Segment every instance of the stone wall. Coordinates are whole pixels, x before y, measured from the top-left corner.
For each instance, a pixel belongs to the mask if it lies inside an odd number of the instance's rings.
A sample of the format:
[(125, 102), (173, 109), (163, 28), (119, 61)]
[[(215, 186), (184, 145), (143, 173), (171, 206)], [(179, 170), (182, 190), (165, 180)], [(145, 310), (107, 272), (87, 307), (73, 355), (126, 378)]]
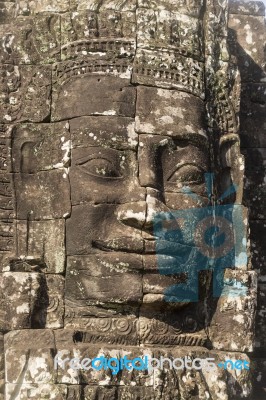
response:
[[(168, 210), (165, 205), (180, 209), (185, 204), (194, 207), (200, 203), (168, 188), (163, 205), (157, 188), (152, 184), (136, 185), (137, 180), (150, 183), (153, 175), (137, 169), (144, 151), (142, 147), (152, 138), (156, 155), (168, 140), (191, 127), (199, 132), (197, 143), (205, 152), (188, 149), (181, 154), (195, 156), (201, 167), (206, 161), (206, 138), (200, 129), (204, 110), (204, 58), (208, 58), (208, 69), (218, 69), (222, 94), (218, 99), (222, 104), (227, 75), (221, 76), (219, 61), (224, 74), (228, 73), (229, 58), (225, 46), (227, 38), (226, 11), (221, 1), (164, 1), (140, 0), (137, 24), (139, 30), (136, 41), (136, 1), (64, 0), (17, 0), (0, 2), (1, 60), (0, 91), (0, 259), (0, 399), (113, 400), (141, 399), (158, 400), (195, 400), (209, 398), (214, 400), (263, 399), (266, 388), (266, 355), (265, 310), (266, 304), (265, 239), (265, 169), (266, 91), (264, 7), (261, 2), (232, 2), (229, 9), (229, 49), (240, 72), (241, 84), (234, 85), (228, 75), (228, 86), (233, 105), (231, 110), (226, 101), (221, 105), (221, 120), (226, 113), (228, 133), (237, 136), (237, 118), (230, 118), (239, 109), (241, 146), (245, 161), (244, 204), (249, 210), (251, 257), (248, 264), (234, 271), (225, 271), (228, 281), (237, 280), (249, 288), (245, 299), (228, 301), (223, 298), (206, 306), (205, 296), (210, 283), (209, 275), (200, 278), (201, 299), (196, 306), (186, 305), (179, 310), (161, 303), (165, 288), (182, 282), (182, 277), (155, 275), (154, 249), (143, 259), (139, 247), (151, 239), (149, 224), (155, 212)], [(122, 372), (117, 378), (108, 373), (77, 374), (71, 370), (63, 371), (53, 369), (53, 358), (60, 349), (70, 356), (103, 354), (112, 356), (149, 354), (180, 357), (189, 354), (205, 357), (252, 359), (254, 391), (252, 395), (250, 375), (246, 370), (240, 375), (221, 370), (214, 374), (186, 372), (175, 374), (168, 370), (152, 374)], [(121, 158), (114, 164), (129, 172), (135, 184), (122, 189), (117, 184), (102, 192), (84, 181), (79, 168), (69, 174), (70, 163), (84, 158), (85, 151), (96, 144), (119, 151)], [(114, 250), (118, 245), (127, 249), (122, 255), (94, 253), (93, 241), (100, 229), (96, 219), (108, 217), (118, 207), (115, 193), (119, 193), (119, 219), (125, 222), (125, 231), (130, 224), (142, 230), (143, 241), (97, 243)], [(90, 75), (85, 85), (79, 82), (66, 90), (61, 90), (74, 76)], [(236, 167), (242, 167), (238, 146), (235, 142), (224, 158), (236, 155)], [(254, 321), (256, 302), (256, 272), (260, 273), (254, 347)], [(213, 27), (206, 34), (209, 46), (204, 47), (203, 22)], [(210, 22), (202, 19), (203, 3), (210, 8)], [(164, 166), (175, 155), (172, 141)], [(196, 190), (207, 198), (203, 185)], [(175, 109), (182, 109), (182, 119)], [(113, 179), (115, 171), (107, 169)], [(149, 6), (158, 11), (150, 13)], [(156, 157), (151, 161), (156, 168)], [(241, 183), (241, 172), (237, 177)]]
[(258, 299), (256, 325), (254, 360), (254, 382), (256, 391), (254, 399), (264, 399), (266, 390), (266, 361), (265, 318), (266, 306), (265, 265), (266, 256), (265, 249), (266, 238), (265, 233), (266, 188), (265, 184), (266, 134), (266, 64), (265, 41), (266, 37), (265, 24), (265, 12), (263, 3), (258, 1), (240, 1), (231, 3), (230, 11), (229, 26), (231, 30), (231, 48), (236, 57), (241, 76), (242, 85), (240, 115), (240, 130), (242, 150), (245, 157), (245, 175), (244, 198), (245, 204), (249, 209), (251, 252), (251, 263), (253, 268), (258, 271)]

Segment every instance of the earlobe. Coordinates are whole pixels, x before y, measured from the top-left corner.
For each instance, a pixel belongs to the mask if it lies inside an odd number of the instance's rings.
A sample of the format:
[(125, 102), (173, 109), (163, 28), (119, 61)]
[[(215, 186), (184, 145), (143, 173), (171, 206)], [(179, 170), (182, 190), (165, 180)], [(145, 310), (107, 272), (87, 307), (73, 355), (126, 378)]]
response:
[(241, 153), (240, 148), (240, 140), (238, 134), (230, 134), (223, 136), (220, 140), (219, 147), (221, 175), (222, 175), (220, 196), (229, 190), (231, 185), (235, 187), (235, 204), (242, 204), (243, 194), (243, 185), (245, 164), (244, 163), (244, 157)]
[(26, 142), (22, 145), (21, 150), (21, 155), (20, 170), (22, 173), (26, 173), (30, 174), (36, 172), (37, 168), (37, 162), (38, 162), (37, 158), (34, 153), (35, 146), (35, 142)]

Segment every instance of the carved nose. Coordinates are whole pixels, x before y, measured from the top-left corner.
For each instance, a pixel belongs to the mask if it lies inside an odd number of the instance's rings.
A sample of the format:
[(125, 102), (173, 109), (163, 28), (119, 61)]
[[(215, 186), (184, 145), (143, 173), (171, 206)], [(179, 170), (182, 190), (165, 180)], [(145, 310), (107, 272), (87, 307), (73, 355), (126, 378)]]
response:
[(146, 202), (144, 201), (140, 201), (138, 202), (127, 203), (119, 206), (117, 210), (117, 217), (119, 221), (126, 225), (140, 229), (143, 229), (145, 223), (146, 215)]
[(118, 206), (117, 214), (118, 220), (124, 224), (135, 228), (142, 229), (146, 231), (150, 231), (153, 229), (154, 219), (157, 214), (163, 212), (169, 213), (170, 211), (162, 201), (158, 200), (155, 196), (148, 193), (145, 201), (141, 201), (133, 203), (129, 203)]
[(144, 227), (145, 230), (149, 230), (153, 228), (154, 224), (155, 218), (158, 214), (163, 212), (168, 214), (170, 213), (170, 209), (159, 199), (154, 195), (156, 191), (149, 193), (149, 189), (147, 195), (146, 200), (146, 207), (147, 205), (146, 212), (146, 217)]

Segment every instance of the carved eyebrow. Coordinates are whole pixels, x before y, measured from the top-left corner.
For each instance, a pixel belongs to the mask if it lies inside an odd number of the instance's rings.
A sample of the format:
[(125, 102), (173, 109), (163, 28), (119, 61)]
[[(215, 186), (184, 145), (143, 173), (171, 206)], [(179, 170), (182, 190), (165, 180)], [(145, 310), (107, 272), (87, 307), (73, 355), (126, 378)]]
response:
[(191, 166), (196, 167), (204, 172), (204, 168), (197, 163), (193, 161), (188, 161), (184, 162), (180, 162), (176, 164), (173, 168), (175, 167), (177, 171), (178, 170), (182, 167), (185, 166)]
[(122, 154), (119, 150), (111, 148), (99, 147), (87, 147), (86, 150), (87, 150), (83, 155), (78, 158), (76, 158), (75, 162), (79, 161), (79, 160), (87, 158), (88, 159), (99, 158), (110, 159), (110, 161), (113, 157), (117, 162), (119, 159), (120, 154)]
[(108, 159), (107, 157), (103, 156), (100, 154), (89, 154), (89, 155), (82, 157), (76, 160), (75, 164), (78, 165), (82, 165), (91, 160), (99, 159), (109, 161), (107, 162), (112, 163), (112, 160)]
[(174, 143), (178, 146), (178, 141), (183, 141), (188, 142), (188, 143), (198, 147), (205, 148), (205, 149), (209, 147), (209, 139), (206, 135), (206, 138), (203, 134), (195, 133), (183, 133), (179, 135), (174, 137), (173, 138)]
[(166, 179), (169, 180), (174, 173), (178, 171), (183, 167), (187, 166), (191, 167), (195, 167), (196, 168), (203, 173), (207, 172), (206, 171), (203, 167), (198, 165), (198, 163), (194, 162), (182, 162), (178, 163), (174, 166), (173, 167), (171, 171), (167, 174)]

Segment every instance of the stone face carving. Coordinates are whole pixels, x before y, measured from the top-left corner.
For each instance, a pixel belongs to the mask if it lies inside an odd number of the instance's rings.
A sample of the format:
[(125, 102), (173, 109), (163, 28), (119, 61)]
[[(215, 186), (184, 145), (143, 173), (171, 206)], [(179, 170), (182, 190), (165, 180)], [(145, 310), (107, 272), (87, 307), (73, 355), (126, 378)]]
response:
[[(240, 79), (236, 62), (228, 47), (228, 1), (204, 0), (64, 1), (16, 1), (16, 9), (6, 1), (1, 19), (2, 44), (0, 56), (2, 62), (0, 132), (0, 248), (1, 260), (0, 289), (0, 344), (5, 350), (5, 367), (0, 357), (0, 399), (162, 399), (226, 399), (251, 398), (252, 386), (249, 370), (238, 373), (217, 368), (215, 372), (182, 370), (124, 371), (116, 376), (109, 371), (91, 372), (55, 369), (53, 358), (59, 351), (70, 357), (113, 357), (149, 355), (153, 357), (214, 357), (218, 364), (229, 357), (249, 361), (246, 353), (253, 352), (256, 299), (256, 274), (247, 260), (230, 266), (224, 273), (225, 282), (222, 295), (216, 300), (212, 292), (213, 282), (211, 270), (203, 265), (197, 281), (198, 301), (175, 301), (167, 289), (186, 283), (195, 257), (195, 236), (165, 240), (159, 250), (154, 221), (157, 214), (171, 215), (174, 211), (202, 209), (229, 204), (242, 205), (244, 164), (239, 141)], [(159, 266), (185, 262), (188, 268), (176, 273), (161, 273)], [(246, 287), (245, 295), (226, 296), (235, 281)], [(222, 202), (217, 201), (233, 184), (238, 189)], [(210, 187), (206, 183), (206, 174), (213, 172), (216, 177)], [(5, 370), (5, 397), (1, 396), (2, 370)], [(248, 229), (248, 215), (243, 207), (244, 229)], [(205, 233), (199, 231), (195, 234), (198, 244)], [(231, 47), (236, 50), (234, 38), (230, 37)]]

